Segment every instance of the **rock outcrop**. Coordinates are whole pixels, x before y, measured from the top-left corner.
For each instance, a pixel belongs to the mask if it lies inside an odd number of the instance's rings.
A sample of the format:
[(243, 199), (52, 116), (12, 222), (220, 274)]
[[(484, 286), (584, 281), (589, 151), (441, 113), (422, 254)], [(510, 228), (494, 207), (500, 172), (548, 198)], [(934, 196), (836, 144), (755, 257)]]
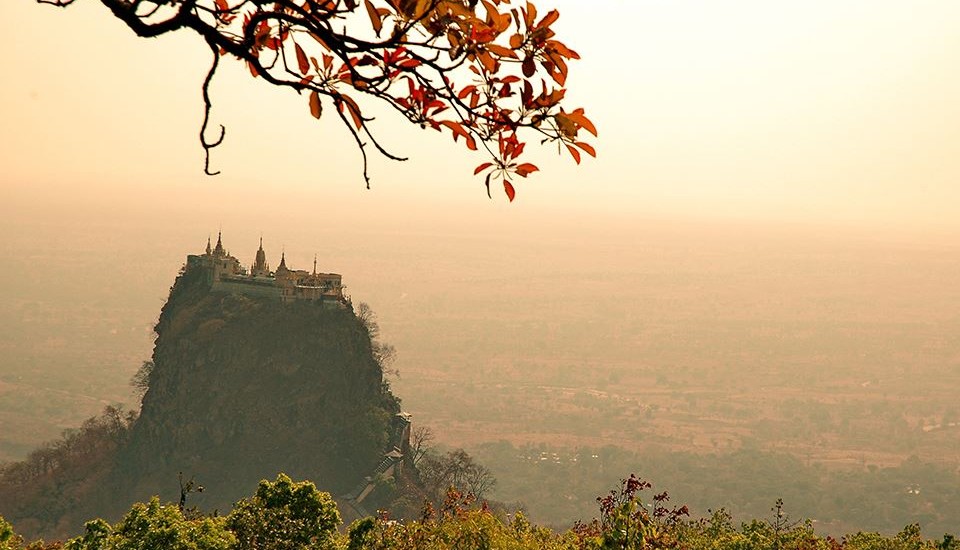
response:
[[(296, 479), (311, 479), (322, 489), (336, 495), (346, 493), (382, 462), (399, 404), (384, 382), (381, 368), (374, 356), (368, 328), (348, 308), (333, 308), (307, 301), (284, 303), (268, 298), (213, 292), (201, 273), (187, 271), (178, 278), (157, 322), (153, 366), (139, 417), (132, 423), (109, 460), (102, 461), (96, 484), (60, 483), (57, 476), (63, 465), (54, 465), (36, 481), (48, 489), (22, 492), (36, 502), (13, 502), (14, 495), (3, 493), (15, 484), (0, 478), (0, 513), (26, 534), (62, 537), (78, 533), (84, 520), (100, 516), (113, 521), (134, 502), (159, 495), (162, 500), (175, 501), (180, 497), (178, 473), (204, 487), (203, 493), (191, 493), (187, 504), (205, 510), (228, 510), (235, 501), (252, 492), (260, 478), (273, 478), (281, 470)], [(37, 520), (50, 505), (43, 499), (74, 503), (64, 515)]]

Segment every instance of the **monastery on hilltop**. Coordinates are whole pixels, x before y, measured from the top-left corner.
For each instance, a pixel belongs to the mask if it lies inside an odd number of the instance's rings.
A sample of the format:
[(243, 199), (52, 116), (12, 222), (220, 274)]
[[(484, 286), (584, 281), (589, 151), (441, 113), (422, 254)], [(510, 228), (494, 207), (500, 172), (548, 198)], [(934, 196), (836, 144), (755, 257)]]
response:
[(350, 300), (343, 295), (342, 275), (331, 273), (317, 273), (315, 258), (313, 273), (303, 270), (292, 270), (286, 267), (285, 254), (281, 255), (280, 263), (275, 271), (270, 271), (262, 244), (262, 237), (254, 262), (249, 271), (223, 247), (220, 233), (213, 249), (209, 238), (204, 255), (188, 255), (184, 273), (196, 270), (202, 271), (210, 281), (212, 291), (216, 291), (264, 297), (276, 298), (283, 302), (289, 302), (297, 300), (319, 301), (332, 307), (347, 307)]

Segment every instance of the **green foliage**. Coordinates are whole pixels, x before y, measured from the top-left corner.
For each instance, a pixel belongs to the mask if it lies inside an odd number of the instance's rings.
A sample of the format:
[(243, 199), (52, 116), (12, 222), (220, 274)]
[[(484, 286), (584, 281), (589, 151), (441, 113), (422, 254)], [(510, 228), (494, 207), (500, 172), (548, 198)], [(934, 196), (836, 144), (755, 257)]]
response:
[(235, 538), (225, 527), (225, 519), (207, 517), (187, 518), (176, 505), (160, 505), (159, 499), (155, 497), (148, 503), (136, 503), (121, 521), (112, 527), (101, 518), (87, 523), (84, 534), (66, 543), (66, 550), (132, 550), (149, 549), (180, 550), (228, 550), (234, 546)]
[(938, 543), (933, 541), (924, 539), (919, 524), (910, 524), (893, 537), (885, 537), (877, 533), (866, 533), (860, 532), (845, 538), (844, 550), (940, 550), (955, 549), (959, 546), (952, 535), (945, 535), (942, 542)]
[(348, 536), (348, 550), (486, 550), (493, 549), (516, 550), (554, 550), (582, 548), (576, 535), (571, 532), (558, 535), (546, 528), (533, 526), (519, 512), (512, 521), (506, 522), (486, 508), (470, 509), (458, 507), (437, 517), (426, 517), (420, 520), (406, 523), (391, 521), (384, 518), (365, 518), (352, 523)]
[(654, 496), (651, 504), (645, 504), (639, 495), (643, 490), (651, 487), (651, 484), (632, 475), (621, 481), (620, 489), (611, 491), (607, 496), (598, 499), (601, 514), (600, 525), (600, 539), (602, 547), (614, 549), (673, 548), (678, 545), (676, 538), (676, 527), (680, 525), (683, 517), (689, 515), (686, 506), (670, 510), (665, 507), (668, 497), (665, 492)]
[(275, 482), (264, 480), (260, 482), (254, 497), (238, 502), (227, 519), (227, 526), (237, 536), (237, 550), (297, 550), (305, 548), (326, 548), (330, 546), (341, 519), (335, 503), (329, 494), (318, 491), (312, 482), (293, 482), (287, 475), (280, 473)]
[(22, 541), (20, 537), (14, 533), (12, 525), (5, 520), (1, 515), (0, 517), (0, 550), (14, 550), (20, 548)]
[(811, 521), (791, 521), (779, 499), (769, 519), (756, 519), (735, 525), (731, 515), (723, 508), (702, 519), (688, 520), (686, 506), (668, 508), (669, 496), (664, 492), (643, 500), (642, 492), (652, 486), (633, 475), (621, 481), (620, 487), (597, 499), (600, 519), (578, 524), (563, 533), (532, 524), (521, 511), (512, 516), (496, 513), (468, 494), (449, 489), (446, 500), (436, 509), (427, 503), (419, 520), (403, 522), (389, 519), (386, 514), (358, 519), (344, 535), (336, 532), (341, 520), (335, 503), (328, 494), (318, 491), (311, 481), (295, 482), (281, 472), (275, 481), (261, 481), (253, 497), (239, 501), (227, 518), (185, 515), (176, 505), (161, 505), (156, 497), (146, 504), (138, 503), (114, 526), (101, 519), (88, 522), (84, 534), (63, 544), (45, 545), (39, 541), (25, 547), (8, 522), (0, 518), (0, 550), (317, 550), (960, 550), (960, 544), (949, 534), (940, 541), (925, 539), (918, 524), (910, 524), (894, 536), (860, 532), (838, 540), (816, 534)]

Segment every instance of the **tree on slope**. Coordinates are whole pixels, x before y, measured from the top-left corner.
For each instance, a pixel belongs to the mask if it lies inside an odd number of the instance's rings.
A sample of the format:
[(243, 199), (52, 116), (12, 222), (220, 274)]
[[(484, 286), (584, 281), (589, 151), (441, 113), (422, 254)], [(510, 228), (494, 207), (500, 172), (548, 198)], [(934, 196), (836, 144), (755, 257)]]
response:
[[(377, 136), (373, 121), (360, 107), (364, 100), (385, 104), (416, 125), (445, 133), (471, 150), (484, 150), (490, 158), (476, 167), (474, 174), (483, 174), (488, 195), (492, 182), (502, 182), (506, 195), (513, 201), (515, 177), (526, 177), (539, 168), (521, 159), (529, 136), (552, 143), (579, 163), (583, 152), (595, 156), (594, 148), (582, 140), (582, 129), (596, 136), (596, 130), (581, 108), (566, 110), (563, 106), (568, 61), (580, 56), (556, 38), (552, 27), (560, 15), (555, 9), (541, 15), (533, 3), (516, 0), (99, 0), (140, 37), (154, 37), (181, 30), (197, 32), (209, 47), (213, 62), (201, 88), (206, 109), (199, 137), (206, 154), (205, 171), (210, 175), (210, 151), (224, 141), (225, 128), (209, 129), (211, 105), (209, 86), (223, 56), (239, 59), (257, 79), (302, 93), (312, 116), (319, 119), (325, 110), (340, 118), (362, 153), (364, 178), (369, 188), (367, 156), (369, 147), (394, 160), (406, 160), (389, 151)], [(36, 0), (41, 3), (66, 6), (76, 0)]]

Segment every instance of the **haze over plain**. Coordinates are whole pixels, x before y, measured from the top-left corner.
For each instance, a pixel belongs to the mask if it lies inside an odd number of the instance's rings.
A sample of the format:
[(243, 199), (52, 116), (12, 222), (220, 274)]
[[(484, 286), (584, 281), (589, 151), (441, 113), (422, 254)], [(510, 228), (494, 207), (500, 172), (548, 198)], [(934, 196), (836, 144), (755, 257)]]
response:
[[(131, 400), (125, 382), (151, 350), (150, 328), (185, 254), (197, 251), (221, 225), (230, 251), (249, 263), (261, 232), (274, 266), (283, 247), (294, 264), (306, 267), (317, 252), (322, 268), (342, 273), (355, 299), (370, 302), (399, 354), (396, 388), (409, 408), (451, 445), (493, 440), (608, 443), (617, 436), (575, 422), (588, 392), (614, 394), (637, 406), (655, 401), (647, 379), (675, 377), (671, 391), (702, 392), (689, 373), (710, 373), (730, 384), (712, 398), (721, 403), (751, 403), (757, 388), (777, 388), (798, 399), (895, 400), (927, 408), (902, 417), (915, 430), (943, 419), (960, 358), (958, 327), (960, 124), (960, 5), (954, 2), (693, 2), (559, 0), (561, 32), (584, 59), (573, 66), (569, 85), (572, 103), (585, 105), (600, 130), (599, 157), (578, 167), (546, 150), (536, 156), (542, 171), (520, 183), (517, 203), (487, 199), (471, 168), (484, 159), (467, 155), (444, 138), (381, 116), (383, 133), (410, 162), (373, 161), (374, 190), (363, 190), (357, 151), (335, 122), (309, 118), (304, 98), (253, 81), (242, 67), (226, 64), (214, 84), (214, 121), (227, 126), (227, 141), (212, 157), (218, 178), (202, 176), (202, 151), (196, 141), (201, 111), (199, 84), (209, 61), (199, 40), (191, 36), (139, 40), (92, 0), (61, 10), (21, 1), (0, 6), (15, 45), (2, 62), (8, 78), (0, 92), (0, 130), (3, 287), (0, 433), (8, 434), (0, 458), (15, 458), (111, 402)], [(675, 413), (663, 427), (699, 450), (723, 450), (743, 443), (737, 423), (704, 440), (681, 417), (696, 407), (668, 395), (662, 407)], [(866, 453), (878, 464), (895, 463), (910, 451), (945, 460), (956, 446), (935, 431), (911, 450), (825, 447), (823, 460), (857, 460)], [(486, 398), (454, 410), (435, 398), (467, 383)], [(769, 445), (808, 453), (801, 441), (773, 437)], [(760, 403), (751, 414), (773, 414)]]

